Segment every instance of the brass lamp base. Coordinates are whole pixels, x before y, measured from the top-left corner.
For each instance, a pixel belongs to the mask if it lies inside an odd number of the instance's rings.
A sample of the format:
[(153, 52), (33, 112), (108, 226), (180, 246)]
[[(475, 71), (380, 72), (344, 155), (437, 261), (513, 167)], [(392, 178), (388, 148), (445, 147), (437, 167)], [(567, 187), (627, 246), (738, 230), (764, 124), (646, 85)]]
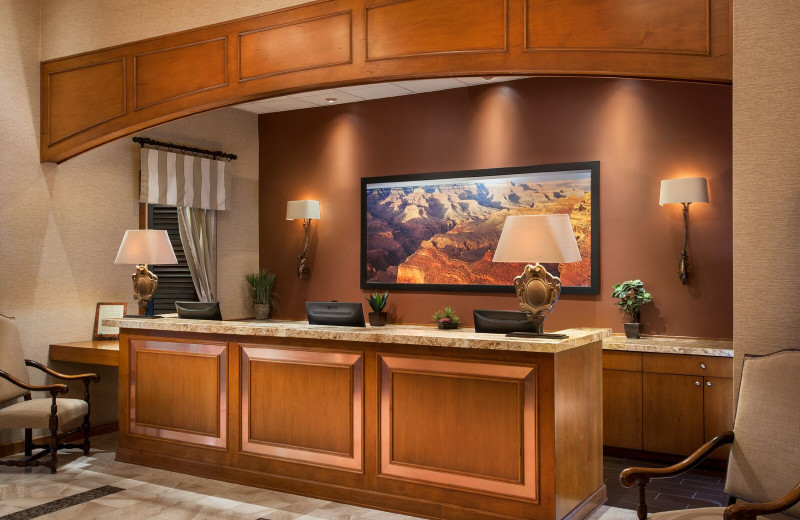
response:
[(138, 301), (141, 308), (145, 310), (144, 316), (150, 317), (154, 316), (149, 313), (149, 307), (158, 286), (158, 277), (149, 270), (146, 265), (136, 265), (136, 271), (132, 276), (134, 292), (134, 300)]
[(540, 263), (534, 265), (527, 265), (520, 276), (516, 277), (514, 281), (514, 288), (520, 303), (520, 310), (527, 315), (528, 320), (537, 328), (538, 332), (518, 333), (509, 333), (509, 337), (523, 337), (564, 339), (568, 336), (561, 334), (543, 334), (543, 322), (546, 317), (544, 313), (551, 312), (561, 292), (561, 283), (559, 278), (551, 275)]

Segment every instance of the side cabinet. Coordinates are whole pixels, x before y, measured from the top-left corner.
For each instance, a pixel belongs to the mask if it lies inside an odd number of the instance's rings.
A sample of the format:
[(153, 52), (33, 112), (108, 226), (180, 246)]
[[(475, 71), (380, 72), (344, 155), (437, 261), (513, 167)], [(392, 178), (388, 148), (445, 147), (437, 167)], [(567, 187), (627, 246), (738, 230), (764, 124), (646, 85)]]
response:
[[(732, 376), (732, 360), (728, 358), (705, 356), (605, 351), (603, 355), (604, 375), (604, 446), (667, 454), (688, 455), (715, 436), (733, 427)], [(726, 460), (729, 448), (722, 448), (713, 453), (712, 458)]]

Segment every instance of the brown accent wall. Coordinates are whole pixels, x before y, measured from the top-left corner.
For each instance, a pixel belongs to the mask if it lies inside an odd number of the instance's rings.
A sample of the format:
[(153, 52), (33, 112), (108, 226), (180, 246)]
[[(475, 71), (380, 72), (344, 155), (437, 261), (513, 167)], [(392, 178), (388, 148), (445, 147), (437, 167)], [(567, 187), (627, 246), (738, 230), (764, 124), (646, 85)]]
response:
[[(359, 290), (360, 218), (360, 177), (600, 160), (600, 294), (596, 296), (562, 296), (546, 323), (548, 330), (580, 326), (605, 326), (621, 332), (623, 319), (610, 294), (613, 283), (640, 277), (656, 299), (642, 314), (646, 333), (687, 336), (729, 338), (732, 334), (732, 199), (731, 86), (644, 80), (593, 78), (536, 78), (506, 83), (259, 116), (260, 162), (260, 264), (276, 272), (283, 318), (303, 318), (305, 300), (363, 301), (364, 291)], [(390, 296), (390, 319), (401, 323), (426, 323), (437, 308), (450, 304), (470, 324), (473, 308), (516, 309), (516, 299), (512, 294), (412, 293), (397, 291)], [(682, 176), (707, 176), (712, 202), (691, 207), (690, 259), (693, 272), (688, 287), (681, 286), (676, 273), (682, 237), (681, 206), (658, 206), (659, 180)], [(312, 224), (312, 279), (301, 282), (294, 272), (303, 237), (301, 223), (284, 220), (287, 199), (320, 199), (322, 218)]]

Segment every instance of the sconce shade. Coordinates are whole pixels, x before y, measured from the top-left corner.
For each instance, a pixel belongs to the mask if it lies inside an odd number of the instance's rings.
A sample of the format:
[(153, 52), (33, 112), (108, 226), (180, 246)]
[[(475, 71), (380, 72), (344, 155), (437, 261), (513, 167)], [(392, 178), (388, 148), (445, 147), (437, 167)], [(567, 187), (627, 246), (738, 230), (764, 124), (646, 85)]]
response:
[(295, 201), (288, 201), (287, 204), (286, 220), (320, 219), (319, 201), (313, 200), (297, 200)]
[(709, 202), (708, 189), (706, 178), (679, 178), (681, 179), (661, 180), (659, 205), (671, 203), (682, 203)]
[(569, 216), (565, 214), (554, 214), (552, 215), (538, 215), (510, 216), (506, 218), (492, 262), (533, 263), (569, 263), (582, 261)]
[(177, 260), (166, 230), (126, 230), (114, 264), (144, 265), (161, 264), (178, 264)]

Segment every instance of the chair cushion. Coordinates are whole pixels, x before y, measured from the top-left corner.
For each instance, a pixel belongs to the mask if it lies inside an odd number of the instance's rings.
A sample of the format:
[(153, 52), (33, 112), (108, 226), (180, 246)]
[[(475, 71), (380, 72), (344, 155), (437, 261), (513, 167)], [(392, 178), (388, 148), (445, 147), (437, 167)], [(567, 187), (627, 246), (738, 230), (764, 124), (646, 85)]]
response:
[[(49, 429), (50, 410), (52, 402), (51, 397), (19, 402), (0, 410), (0, 428), (24, 428)], [(77, 399), (57, 399), (57, 413), (59, 421), (59, 431), (66, 431), (80, 425), (88, 411), (88, 405), (85, 401)]]
[[(709, 507), (707, 508), (685, 509), (658, 513), (648, 516), (648, 520), (723, 520), (724, 507)], [(772, 514), (774, 515), (758, 516), (756, 520), (793, 520), (789, 516), (782, 514)]]
[[(29, 384), (28, 376), (16, 321), (12, 318), (0, 315), (0, 369), (27, 384)], [(4, 379), (0, 378), (0, 403), (15, 399), (29, 392), (20, 388)]]
[[(798, 378), (800, 371), (800, 350), (791, 350), (758, 357), (745, 357), (734, 427), (735, 438), (731, 450), (725, 492), (752, 502), (770, 502), (787, 494), (800, 480), (800, 443), (797, 436), (800, 431), (800, 389)], [(784, 512), (791, 517), (800, 518), (800, 503)]]

